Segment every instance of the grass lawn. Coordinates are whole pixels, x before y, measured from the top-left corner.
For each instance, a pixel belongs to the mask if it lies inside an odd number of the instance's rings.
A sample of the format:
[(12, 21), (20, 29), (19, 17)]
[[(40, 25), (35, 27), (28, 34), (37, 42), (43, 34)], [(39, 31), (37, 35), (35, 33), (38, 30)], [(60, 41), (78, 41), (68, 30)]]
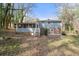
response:
[[(47, 56), (45, 55), (54, 56), (52, 55), (57, 56), (65, 56), (63, 55), (68, 56), (79, 55), (79, 37), (71, 36), (63, 36), (62, 39), (57, 40), (53, 39), (55, 40), (51, 39), (50, 39), (43, 37), (36, 40), (33, 40), (33, 39), (23, 45), (26, 45), (26, 48), (24, 52), (19, 55), (43, 55)], [(26, 41), (27, 41), (27, 40), (26, 39)]]
[(71, 36), (65, 36), (63, 37), (62, 38), (62, 39), (57, 41), (51, 42), (48, 43), (49, 50), (50, 49), (52, 50), (47, 54), (50, 55), (69, 55), (67, 56), (79, 55), (79, 37)]
[(20, 43), (17, 39), (7, 38), (3, 38), (5, 39), (0, 39), (0, 55), (3, 56), (14, 56), (18, 54), (19, 50), (17, 49), (20, 49)]
[(12, 38), (13, 38), (15, 39), (7, 40), (3, 40), (3, 41), (2, 43), (0, 39), (0, 55), (15, 55), (30, 56), (45, 56), (43, 55), (48, 56), (48, 55), (51, 56), (72, 56), (76, 55), (74, 56), (79, 55), (79, 37), (77, 36), (62, 36), (62, 38), (60, 39), (52, 39), (54, 38), (50, 39), (49, 38), (45, 36), (39, 37), (28, 37), (25, 35), (20, 35), (22, 34), (18, 35), (20, 34), (15, 35), (17, 34), (12, 34), (12, 37), (11, 35), (7, 35), (6, 33), (5, 37), (9, 37), (8, 36)]

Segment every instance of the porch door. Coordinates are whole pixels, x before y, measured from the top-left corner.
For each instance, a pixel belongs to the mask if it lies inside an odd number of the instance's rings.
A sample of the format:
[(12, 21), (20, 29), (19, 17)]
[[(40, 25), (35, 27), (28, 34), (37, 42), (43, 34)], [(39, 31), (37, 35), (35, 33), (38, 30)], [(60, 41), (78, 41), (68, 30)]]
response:
[(52, 23), (50, 26), (50, 35), (57, 35), (61, 34), (61, 27), (60, 23)]

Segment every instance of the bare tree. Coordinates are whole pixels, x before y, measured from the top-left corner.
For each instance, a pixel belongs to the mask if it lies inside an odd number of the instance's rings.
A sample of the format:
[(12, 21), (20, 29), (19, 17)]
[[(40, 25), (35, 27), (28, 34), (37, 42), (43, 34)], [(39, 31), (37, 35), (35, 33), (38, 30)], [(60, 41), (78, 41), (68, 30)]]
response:
[(68, 4), (64, 4), (66, 5), (63, 5), (63, 7), (61, 11), (61, 13), (60, 20), (61, 18), (63, 23), (64, 27), (63, 25), (64, 30), (69, 31), (70, 31), (74, 29), (73, 24), (73, 22), (75, 15), (72, 10), (73, 9), (69, 8)]

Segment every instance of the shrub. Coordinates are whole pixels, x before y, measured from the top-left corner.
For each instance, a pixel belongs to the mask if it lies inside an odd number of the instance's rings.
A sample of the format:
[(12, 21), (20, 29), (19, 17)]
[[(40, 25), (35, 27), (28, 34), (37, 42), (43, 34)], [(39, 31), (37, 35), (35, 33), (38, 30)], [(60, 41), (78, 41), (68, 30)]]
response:
[(65, 31), (62, 31), (62, 35), (66, 35)]
[(48, 29), (46, 28), (41, 28), (40, 36), (41, 35), (48, 35)]
[(48, 36), (48, 29), (47, 28), (43, 29), (46, 31), (44, 31), (46, 36), (47, 34)]

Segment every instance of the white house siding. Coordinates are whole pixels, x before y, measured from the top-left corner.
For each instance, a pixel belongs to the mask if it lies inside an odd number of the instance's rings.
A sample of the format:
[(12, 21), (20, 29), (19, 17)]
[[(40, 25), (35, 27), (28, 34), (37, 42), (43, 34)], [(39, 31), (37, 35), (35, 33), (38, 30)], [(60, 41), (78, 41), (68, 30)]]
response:
[(35, 36), (37, 33), (40, 34), (40, 28), (16, 28), (16, 32), (24, 32), (28, 33), (29, 32), (34, 34)]

